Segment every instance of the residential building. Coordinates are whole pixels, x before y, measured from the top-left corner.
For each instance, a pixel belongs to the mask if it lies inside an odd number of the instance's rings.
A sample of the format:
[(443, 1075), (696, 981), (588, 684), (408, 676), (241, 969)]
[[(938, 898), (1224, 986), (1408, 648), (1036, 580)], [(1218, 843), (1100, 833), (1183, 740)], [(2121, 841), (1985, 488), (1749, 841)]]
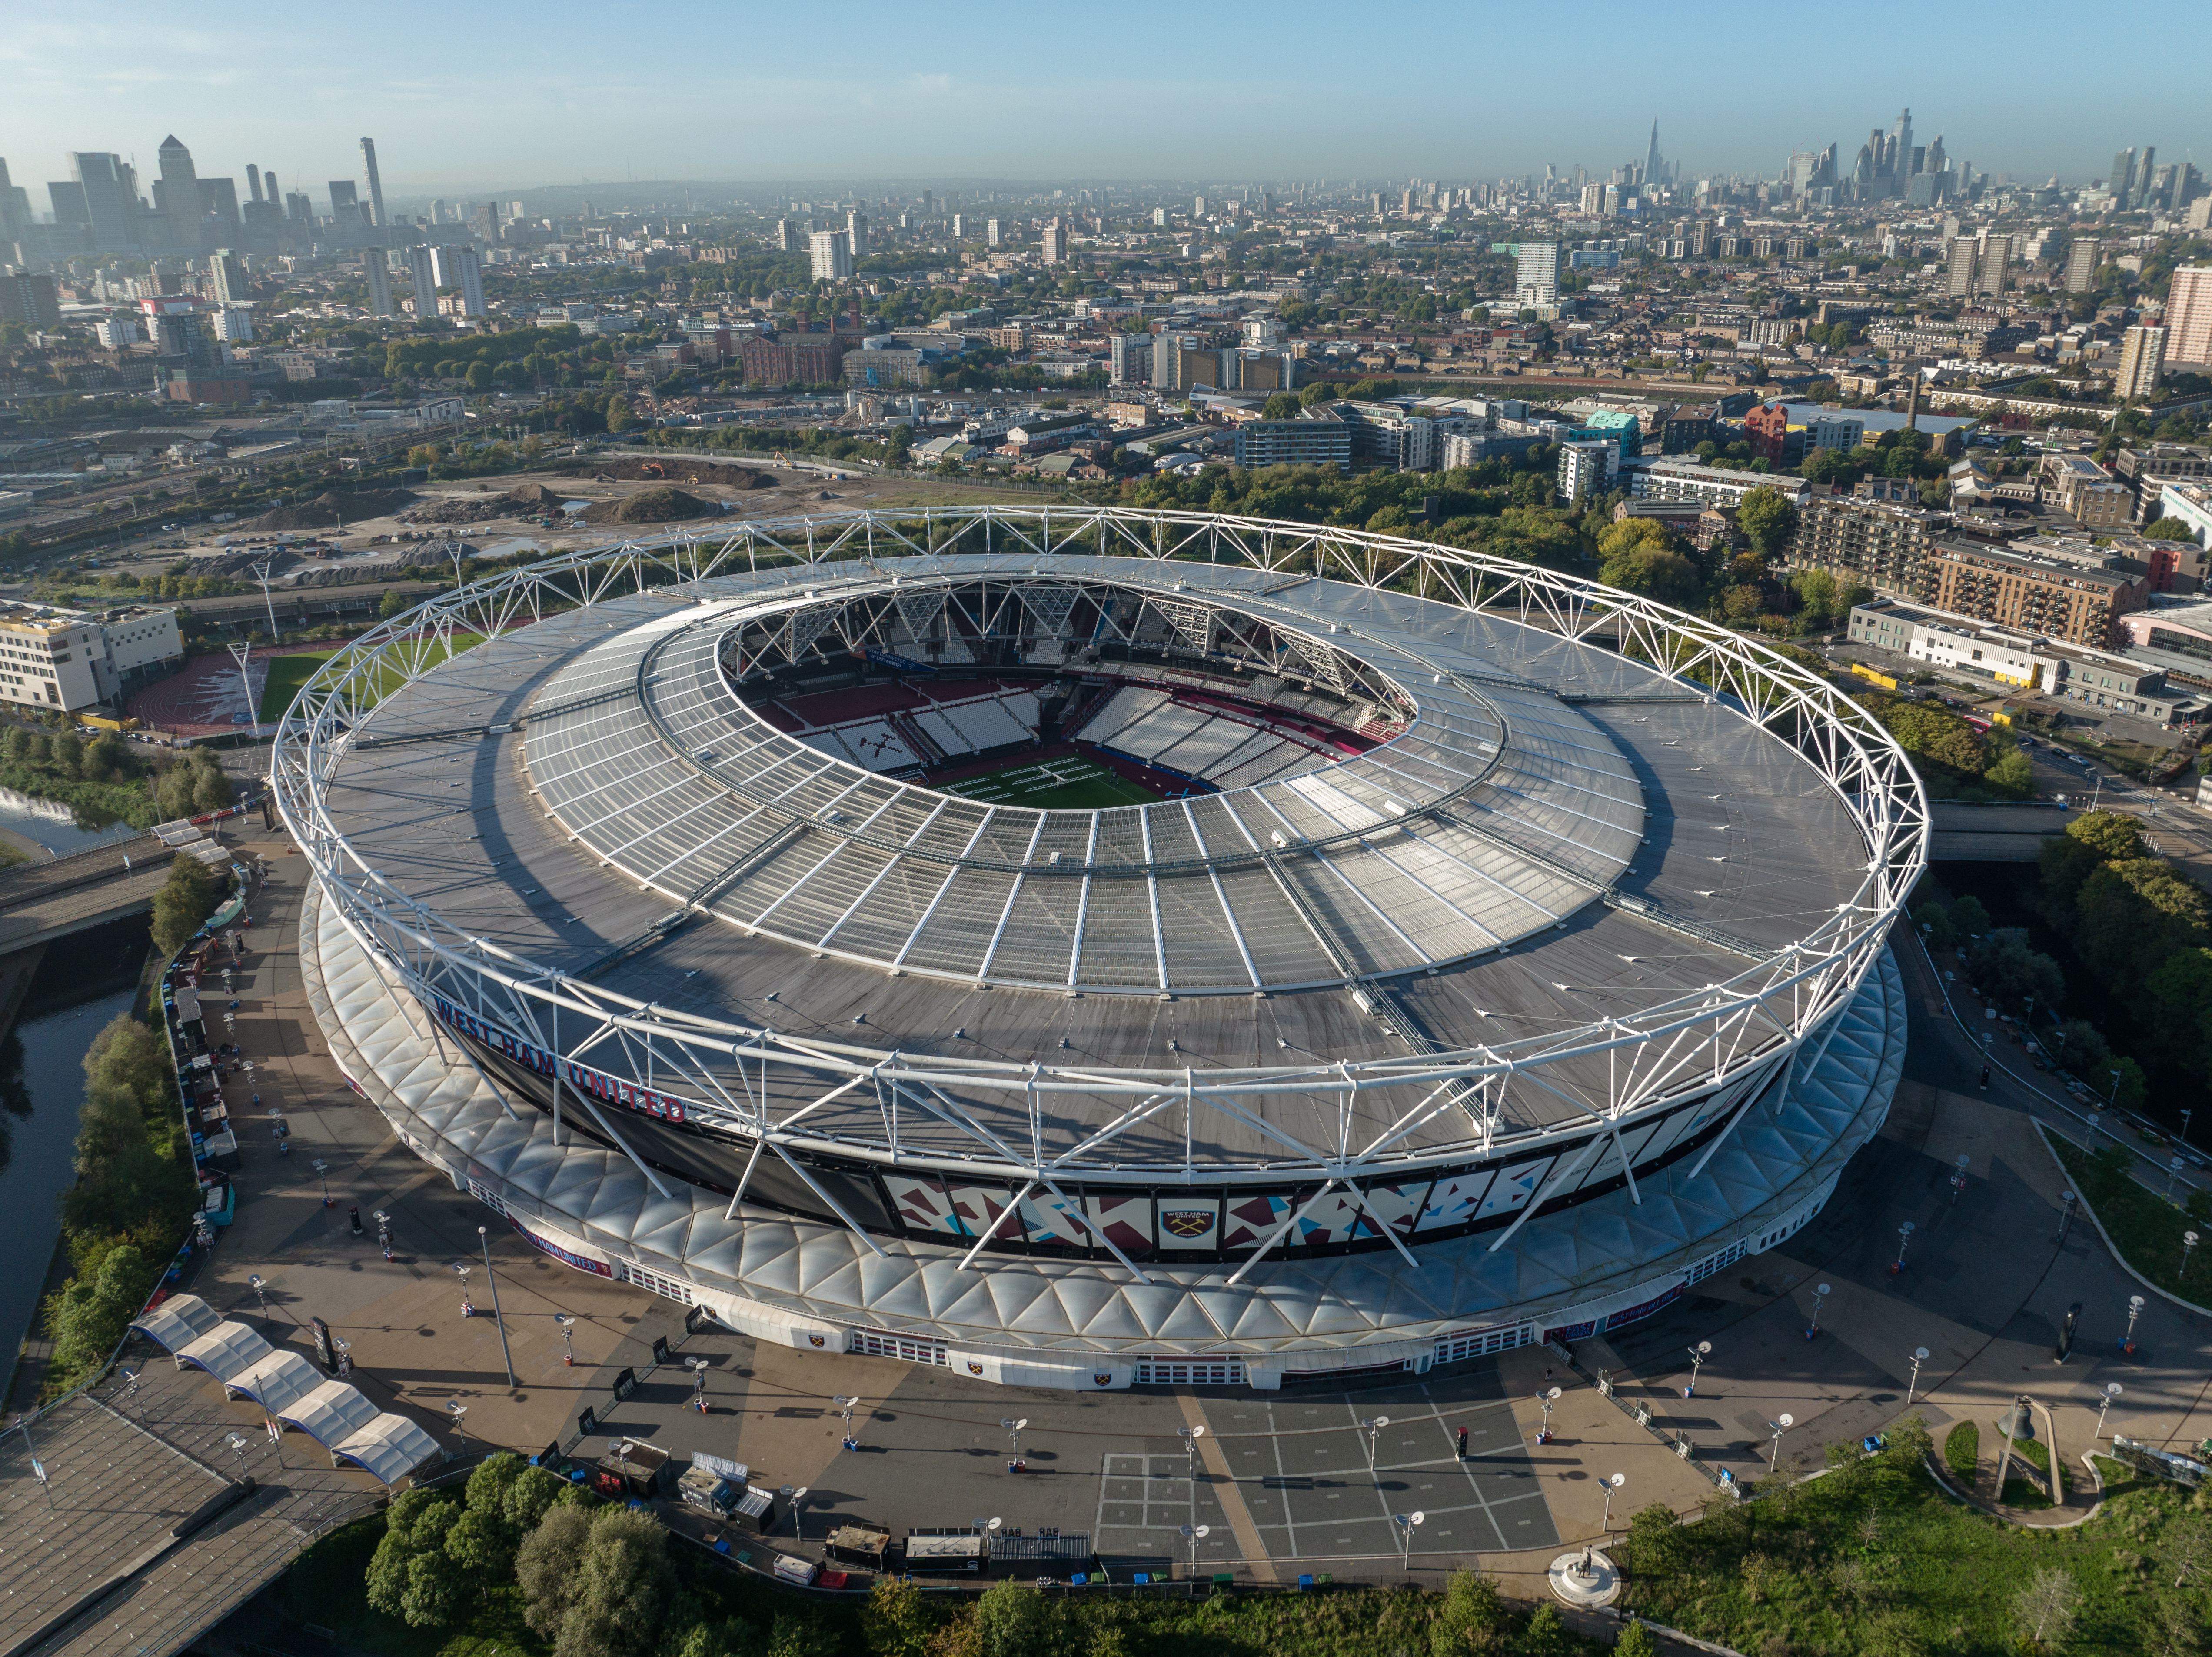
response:
[(1618, 442), (1608, 441), (1565, 442), (1558, 446), (1557, 489), (1560, 498), (1571, 503), (1591, 498), (1609, 490), (1617, 473), (1620, 457)]
[(209, 260), (215, 300), (220, 304), (229, 305), (240, 302), (249, 297), (249, 287), (243, 260), (229, 248), (217, 249)]
[(848, 211), (846, 233), (852, 259), (856, 260), (868, 256), (871, 251), (869, 221), (866, 213), (856, 208)]
[(2040, 468), (2046, 496), (2078, 523), (2088, 528), (2122, 527), (2130, 521), (2134, 503), (2130, 491), (2087, 456), (2077, 454), (2045, 454)]
[(811, 234), (809, 240), (811, 279), (817, 282), (849, 280), (853, 272), (853, 253), (850, 237), (846, 232), (818, 230)]
[(0, 269), (0, 322), (16, 324), (27, 329), (58, 328), (60, 325), (58, 289), (54, 276), (49, 272)]
[(0, 701), (70, 711), (114, 704), (120, 696), (182, 664), (184, 650), (175, 611), (135, 607), (100, 616), (80, 611), (32, 604), (0, 610)]
[(1043, 263), (1049, 265), (1065, 264), (1067, 259), (1067, 230), (1062, 220), (1056, 216), (1045, 225), (1042, 235), (1042, 259)]
[(364, 249), (363, 262), (368, 292), (368, 309), (371, 316), (380, 318), (392, 317), (397, 314), (393, 302), (389, 267), (385, 249), (380, 247)]
[(1849, 496), (1812, 497), (1801, 505), (1787, 562), (1791, 569), (1820, 568), (1830, 571), (1842, 582), (1864, 586), (1881, 594), (1922, 600), (1932, 596), (1933, 579), (1927, 558), (1936, 533), (1949, 521), (1919, 507)]
[(462, 244), (430, 248), (432, 276), (435, 288), (453, 290), (459, 302), (458, 314), (467, 318), (483, 317), (488, 312), (483, 287), (480, 255), (473, 244)]
[(2129, 327), (2124, 333), (2113, 394), (2116, 399), (2123, 403), (2149, 399), (2160, 381), (2168, 333), (2163, 326), (2136, 326)]
[(1516, 254), (1516, 289), (1517, 303), (1524, 307), (1541, 307), (1557, 304), (1558, 298), (1559, 244), (1553, 243), (1527, 243), (1518, 245)]
[(1352, 457), (1352, 428), (1340, 421), (1297, 419), (1279, 420), (1261, 419), (1244, 422), (1237, 428), (1234, 438), (1234, 457), (1237, 466), (1251, 469), (1277, 465), (1324, 465), (1349, 472)]
[(2094, 287), (2098, 265), (2099, 245), (2094, 237), (2077, 236), (2069, 244), (2064, 279), (2065, 290), (2071, 293), (2087, 293)]
[(405, 256), (411, 288), (414, 314), (419, 320), (434, 317), (438, 314), (436, 300), (437, 280), (431, 248), (426, 245), (418, 245), (406, 250)]
[(993, 217), (986, 220), (986, 241), (988, 248), (995, 249), (1001, 247), (1003, 235), (1001, 220)]
[(778, 219), (776, 225), (777, 247), (780, 253), (789, 253), (800, 251), (799, 238), (802, 233), (797, 221), (788, 217)]
[(1928, 556), (1934, 572), (1934, 605), (1954, 614), (2097, 649), (2113, 643), (2118, 617), (2146, 607), (2149, 578), (2115, 570), (2090, 569), (2059, 560), (1954, 541), (1937, 543)]
[(1973, 237), (1954, 236), (1948, 244), (1945, 295), (1954, 299), (1971, 298), (1975, 291), (1974, 283), (1978, 248)]
[(2202, 482), (2212, 477), (2212, 448), (2199, 445), (2154, 442), (2121, 448), (2114, 456), (2114, 472), (2134, 492), (2133, 521), (2146, 525), (2160, 516), (2163, 496), (2169, 484), (2177, 482)]
[(919, 349), (888, 348), (848, 350), (841, 360), (844, 380), (849, 386), (879, 389), (925, 384), (932, 356)]
[(1110, 381), (1116, 386), (1141, 385), (1151, 382), (1154, 342), (1149, 334), (1115, 333), (1110, 339), (1111, 366)]
[(2163, 320), (2167, 334), (2166, 359), (2168, 362), (2203, 368), (2212, 366), (2212, 265), (2181, 265), (2172, 271)]
[(828, 384), (842, 379), (842, 359), (851, 342), (850, 337), (830, 334), (792, 334), (782, 336), (756, 336), (743, 342), (739, 350), (746, 381), (776, 386), (789, 384)]
[(1774, 476), (1705, 466), (1669, 457), (1663, 457), (1632, 471), (1630, 493), (1638, 499), (1698, 500), (1714, 504), (1736, 506), (1753, 488), (1772, 488), (1799, 507), (1810, 498), (1810, 484), (1804, 479), (1782, 475)]

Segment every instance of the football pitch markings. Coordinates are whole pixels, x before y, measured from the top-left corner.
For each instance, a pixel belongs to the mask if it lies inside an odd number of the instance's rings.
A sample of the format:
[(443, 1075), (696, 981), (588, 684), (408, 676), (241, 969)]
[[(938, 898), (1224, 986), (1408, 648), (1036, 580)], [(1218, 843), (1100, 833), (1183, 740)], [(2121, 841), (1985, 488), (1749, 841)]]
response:
[(1123, 779), (1107, 768), (1085, 757), (1071, 755), (1042, 761), (1023, 762), (1000, 770), (943, 785), (943, 791), (988, 804), (1024, 806), (1034, 808), (1085, 810), (1150, 802), (1159, 796)]

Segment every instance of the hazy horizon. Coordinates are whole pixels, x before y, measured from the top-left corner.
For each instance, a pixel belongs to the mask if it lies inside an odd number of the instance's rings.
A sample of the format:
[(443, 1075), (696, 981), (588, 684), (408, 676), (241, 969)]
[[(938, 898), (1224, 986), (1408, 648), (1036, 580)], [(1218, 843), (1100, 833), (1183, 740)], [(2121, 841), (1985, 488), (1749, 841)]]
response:
[[(1581, 164), (1599, 175), (1643, 152), (1655, 116), (1663, 152), (1682, 173), (1775, 174), (1790, 151), (1837, 143), (1846, 169), (1869, 131), (1910, 106), (1919, 142), (1942, 136), (1953, 159), (2027, 180), (2101, 178), (2115, 149), (2152, 143), (2163, 161), (2187, 160), (2205, 115), (2180, 82), (2139, 87), (2131, 53), (2057, 55), (2080, 14), (2046, 5), (1948, 15), (1888, 3), (1841, 18), (1777, 19), (1703, 7), (1665, 15), (1607, 3), (1577, 8), (1571, 37), (1534, 15), (1455, 15), (1342, 40), (1344, 11), (1299, 0), (1264, 20), (1137, 9), (1099, 29), (1071, 28), (1060, 15), (990, 3), (945, 21), (874, 3), (842, 9), (830, 29), (790, 16), (681, 3), (616, 12), (573, 3), (440, 11), (416, 3), (325, 18), (253, 1), (198, 29), (168, 9), (125, 4), (83, 22), (53, 15), (19, 21), (0, 47), (11, 96), (0, 109), (0, 156), (42, 213), (46, 180), (67, 179), (70, 151), (117, 150), (152, 178), (157, 145), (173, 131), (205, 176), (243, 179), (250, 161), (320, 200), (331, 179), (362, 179), (358, 137), (375, 137), (386, 202), (644, 183), (745, 192), (836, 187), (994, 189), (1207, 181), (1428, 178), (1464, 183)], [(2178, 57), (2209, 33), (2195, 9), (2156, 3), (2130, 13), (2130, 45), (2169, 39)], [(1613, 46), (1591, 63), (1562, 49)]]

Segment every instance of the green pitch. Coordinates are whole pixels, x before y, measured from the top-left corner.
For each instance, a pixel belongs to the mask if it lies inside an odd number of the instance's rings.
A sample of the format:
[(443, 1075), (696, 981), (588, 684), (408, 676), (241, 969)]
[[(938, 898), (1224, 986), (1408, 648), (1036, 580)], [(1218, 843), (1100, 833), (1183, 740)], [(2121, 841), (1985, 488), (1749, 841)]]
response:
[(1150, 802), (1160, 796), (1125, 780), (1098, 763), (1076, 754), (1043, 761), (1021, 761), (994, 771), (973, 776), (944, 786), (943, 791), (994, 805), (1010, 805), (1040, 809), (1089, 810)]
[[(280, 720), (309, 679), (341, 651), (293, 654), (271, 658), (258, 718), (264, 723)], [(482, 642), (481, 636), (471, 633), (454, 634), (450, 647), (442, 641), (433, 645), (430, 654), (434, 661), (446, 660), (450, 654), (469, 649)], [(397, 669), (387, 667), (378, 673), (373, 701), (399, 683), (401, 676)]]

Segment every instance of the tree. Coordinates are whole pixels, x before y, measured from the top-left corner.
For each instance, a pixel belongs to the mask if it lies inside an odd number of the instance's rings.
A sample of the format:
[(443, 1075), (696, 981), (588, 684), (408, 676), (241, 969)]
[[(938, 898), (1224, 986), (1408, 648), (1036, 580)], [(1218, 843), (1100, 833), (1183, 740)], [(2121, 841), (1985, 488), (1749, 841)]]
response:
[(2013, 1598), (2011, 1608), (2014, 1622), (2029, 1644), (2040, 1650), (2055, 1650), (2064, 1644), (2078, 1617), (2081, 1590), (2072, 1576), (2063, 1569), (2056, 1566), (2041, 1569)]
[(2127, 814), (2104, 808), (2080, 814), (2069, 821), (2065, 832), (2068, 837), (2089, 846), (2106, 861), (2132, 859), (2141, 856), (2141, 830), (2136, 819)]
[(980, 1598), (975, 1607), (975, 1622), (981, 1657), (1051, 1657), (1051, 1609), (1036, 1588), (1009, 1579), (996, 1583)]
[(924, 1657), (934, 1624), (921, 1591), (908, 1580), (882, 1575), (876, 1580), (861, 1614), (861, 1633), (871, 1657)]
[(1616, 1657), (1660, 1657), (1659, 1646), (1647, 1626), (1640, 1621), (1632, 1620), (1622, 1631), (1613, 1648)]
[(170, 874), (153, 900), (152, 936), (155, 945), (167, 958), (176, 955), (215, 910), (219, 894), (214, 880), (197, 860), (179, 856), (173, 863)]
[(1737, 508), (1737, 527), (1750, 539), (1753, 550), (1765, 558), (1774, 558), (1788, 544), (1794, 534), (1797, 513), (1787, 496), (1771, 486), (1763, 485), (1747, 491)]
[(1641, 1578), (1654, 1579), (1668, 1575), (1672, 1570), (1680, 1542), (1677, 1516), (1673, 1508), (1663, 1502), (1653, 1502), (1638, 1510), (1631, 1520), (1628, 1532), (1626, 1564)]
[(1647, 541), (1638, 541), (1620, 555), (1606, 560), (1601, 564), (1600, 579), (1607, 585), (1681, 607), (1692, 606), (1697, 600), (1702, 582), (1695, 565), (1682, 554)]
[(2032, 763), (2022, 751), (2016, 747), (2008, 747), (1983, 774), (1984, 780), (1996, 788), (2017, 797), (2024, 797), (2033, 792), (2034, 778)]
[(2151, 1657), (2198, 1657), (2204, 1648), (2200, 1611), (2174, 1595), (2160, 1595), (2154, 1600), (2145, 1632), (2145, 1648)]
[(1581, 1645), (1566, 1626), (1555, 1606), (1547, 1602), (1539, 1605), (1529, 1617), (1516, 1650), (1516, 1657), (1572, 1657)]
[(82, 742), (73, 731), (60, 731), (53, 734), (49, 740), (49, 760), (57, 771), (64, 777), (76, 777), (81, 773), (84, 751)]
[(504, 1514), (516, 1537), (526, 1537), (537, 1527), (549, 1510), (573, 1488), (548, 1468), (525, 1466), (504, 1491)]
[(605, 416), (606, 429), (611, 432), (618, 433), (628, 429), (636, 423), (636, 418), (631, 405), (625, 397), (617, 396), (611, 399), (607, 404)]
[(1294, 393), (1286, 391), (1273, 393), (1267, 399), (1262, 411), (1263, 417), (1271, 420), (1285, 420), (1297, 418), (1300, 411), (1300, 403)]
[(378, 613), (380, 619), (389, 620), (404, 612), (410, 606), (407, 600), (396, 590), (387, 590), (379, 602)]
[(386, 1531), (364, 1577), (368, 1600), (373, 1607), (419, 1627), (435, 1626), (451, 1619), (461, 1606), (465, 1589), (463, 1570), (445, 1555), (446, 1539), (463, 1514), (460, 1504), (419, 1489), (403, 1493), (387, 1509)]
[(514, 1575), (524, 1597), (526, 1622), (533, 1631), (550, 1640), (558, 1635), (575, 1595), (581, 1560), (591, 1533), (592, 1516), (580, 1507), (558, 1504), (547, 1510), (518, 1550)]
[(1969, 936), (1977, 936), (1990, 929), (1990, 919), (1985, 908), (1978, 899), (1969, 895), (1959, 899), (1951, 906), (1950, 915), (1953, 925), (1960, 934)]
[(2063, 976), (2057, 960), (2030, 947), (2027, 931), (2019, 928), (2003, 928), (1991, 931), (1970, 958), (1969, 976), (1974, 984), (1994, 999), (2009, 1005), (2021, 1005), (2032, 996), (2036, 1003), (2047, 1008), (2056, 1006), (2063, 995)]
[(54, 1343), (52, 1362), (57, 1373), (75, 1373), (102, 1363), (122, 1341), (131, 1319), (137, 1313), (152, 1287), (155, 1275), (139, 1250), (125, 1245), (107, 1252), (94, 1279), (74, 1278), (60, 1293), (47, 1299), (46, 1325)]
[(1511, 1615), (1492, 1579), (1462, 1569), (1449, 1575), (1430, 1632), (1431, 1657), (1462, 1657), (1463, 1654), (1506, 1651)]
[(39, 738), (28, 730), (20, 727), (9, 728), (5, 740), (5, 754), (9, 762), (17, 765), (30, 763), (33, 758), (33, 750), (43, 746)]
[[(676, 1593), (674, 1569), (666, 1555), (666, 1533), (651, 1516), (623, 1508), (608, 1507), (593, 1514), (576, 1567), (574, 1590), (554, 1639), (554, 1657), (641, 1657), (657, 1645), (660, 1629)], [(562, 1510), (556, 1509), (541, 1525), (541, 1529)]]
[(2140, 533), (2147, 539), (2194, 542), (2197, 537), (2191, 526), (2183, 520), (2166, 515), (2154, 521)]

